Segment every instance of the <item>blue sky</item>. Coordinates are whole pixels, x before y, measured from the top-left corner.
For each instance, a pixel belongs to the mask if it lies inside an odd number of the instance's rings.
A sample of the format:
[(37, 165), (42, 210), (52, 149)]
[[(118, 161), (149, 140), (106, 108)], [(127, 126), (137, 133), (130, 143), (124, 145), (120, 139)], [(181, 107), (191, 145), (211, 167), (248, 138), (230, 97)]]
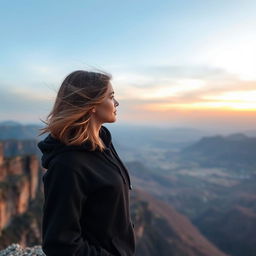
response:
[(1, 1), (0, 16), (1, 50), (0, 69), (0, 120), (13, 119), (23, 122), (38, 123), (40, 118), (44, 118), (51, 107), (58, 87), (65, 76), (73, 70), (100, 68), (113, 74), (113, 86), (120, 103), (118, 117), (121, 122), (177, 125), (200, 126), (204, 123), (207, 127), (221, 121), (226, 127), (243, 122), (242, 128), (248, 128), (255, 124), (250, 120), (255, 117), (256, 105), (254, 98), (256, 90), (255, 84), (256, 78), (255, 62), (256, 54), (256, 17), (256, 1), (250, 1), (133, 1)]

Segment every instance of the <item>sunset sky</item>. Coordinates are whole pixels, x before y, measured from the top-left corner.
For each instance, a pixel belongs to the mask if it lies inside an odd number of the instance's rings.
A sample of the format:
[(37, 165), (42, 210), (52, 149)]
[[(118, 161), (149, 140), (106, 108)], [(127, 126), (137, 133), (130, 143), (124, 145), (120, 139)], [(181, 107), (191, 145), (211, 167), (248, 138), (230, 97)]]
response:
[(117, 117), (117, 122), (121, 123), (163, 125), (173, 127), (190, 127), (210, 129), (256, 130), (256, 1), (241, 0), (167, 1), (136, 0), (122, 1), (77, 0), (71, 1), (2, 1), (0, 11), (1, 52), (0, 65), (0, 120), (15, 120), (24, 123), (40, 123), (40, 118), (44, 119), (51, 109), (57, 90), (65, 76), (76, 69), (103, 70), (113, 74), (112, 83), (116, 98), (119, 102)]

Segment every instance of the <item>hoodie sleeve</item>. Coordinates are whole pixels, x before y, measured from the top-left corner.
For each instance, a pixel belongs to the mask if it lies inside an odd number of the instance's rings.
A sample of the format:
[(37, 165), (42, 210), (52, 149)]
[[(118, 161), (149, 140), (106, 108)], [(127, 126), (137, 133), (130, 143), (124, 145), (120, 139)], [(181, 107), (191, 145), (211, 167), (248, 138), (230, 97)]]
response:
[(43, 177), (45, 199), (43, 208), (42, 231), (42, 249), (47, 256), (109, 256), (113, 255), (103, 248), (96, 246), (90, 244), (82, 238), (81, 233), (80, 221), (82, 205), (85, 201), (87, 197), (82, 189), (85, 185), (83, 181), (76, 170), (68, 167), (61, 163), (55, 161), (49, 168)]

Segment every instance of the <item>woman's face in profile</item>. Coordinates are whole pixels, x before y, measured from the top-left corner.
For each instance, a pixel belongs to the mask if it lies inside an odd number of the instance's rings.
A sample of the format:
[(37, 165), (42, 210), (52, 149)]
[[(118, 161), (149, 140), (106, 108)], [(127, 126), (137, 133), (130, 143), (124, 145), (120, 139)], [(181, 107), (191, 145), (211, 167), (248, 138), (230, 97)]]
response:
[(100, 122), (103, 123), (108, 123), (115, 122), (116, 120), (116, 107), (120, 104), (115, 100), (114, 95), (114, 91), (111, 83), (109, 83), (108, 88), (104, 101), (94, 109), (96, 110), (95, 114), (95, 118)]

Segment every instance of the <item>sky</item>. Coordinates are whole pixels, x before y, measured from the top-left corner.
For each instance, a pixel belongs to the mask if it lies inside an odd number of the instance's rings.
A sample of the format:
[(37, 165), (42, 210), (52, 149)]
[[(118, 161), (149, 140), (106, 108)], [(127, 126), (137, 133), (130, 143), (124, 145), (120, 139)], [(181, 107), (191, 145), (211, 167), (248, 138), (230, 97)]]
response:
[(101, 70), (111, 73), (113, 77), (112, 84), (115, 92), (115, 96), (119, 103), (116, 122), (121, 124), (141, 124), (174, 127), (189, 127), (215, 130), (256, 130), (256, 15), (256, 1), (240, 0), (204, 0), (154, 1), (148, 0), (110, 1), (91, 0), (57, 1), (32, 1), (25, 0), (21, 1), (1, 1), (0, 16), (0, 120), (14, 120), (23, 123), (41, 123), (40, 119), (44, 120), (52, 108), (58, 88), (66, 75), (77, 69), (96, 71)]

